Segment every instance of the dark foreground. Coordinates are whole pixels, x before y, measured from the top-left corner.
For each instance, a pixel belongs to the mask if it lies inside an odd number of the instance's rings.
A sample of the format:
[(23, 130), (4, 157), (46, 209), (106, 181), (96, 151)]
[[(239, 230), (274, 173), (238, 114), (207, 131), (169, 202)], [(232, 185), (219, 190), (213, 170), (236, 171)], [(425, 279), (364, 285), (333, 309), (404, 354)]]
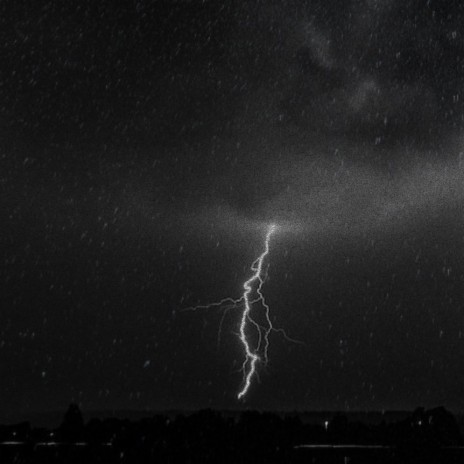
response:
[(270, 413), (246, 412), (236, 415), (205, 410), (186, 416), (182, 415), (172, 418), (160, 415), (136, 421), (113, 419), (93, 419), (85, 424), (77, 406), (71, 405), (61, 425), (55, 429), (32, 428), (28, 423), (0, 427), (0, 463), (7, 463), (179, 463), (326, 463), (349, 464), (364, 463), (464, 463), (464, 445), (456, 419), (443, 408), (428, 410), (418, 409), (401, 420), (371, 424), (348, 420), (345, 416), (339, 414), (321, 423), (303, 423), (299, 415), (278, 415)]

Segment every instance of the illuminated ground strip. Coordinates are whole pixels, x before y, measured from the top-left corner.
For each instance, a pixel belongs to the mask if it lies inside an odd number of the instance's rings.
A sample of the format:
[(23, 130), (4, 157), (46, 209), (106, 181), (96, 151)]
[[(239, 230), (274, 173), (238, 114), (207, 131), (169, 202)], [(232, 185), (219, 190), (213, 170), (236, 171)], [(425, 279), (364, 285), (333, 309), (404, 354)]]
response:
[[(267, 364), (268, 360), (269, 336), (272, 331), (281, 333), (287, 340), (298, 343), (302, 343), (288, 337), (283, 329), (275, 329), (270, 319), (270, 309), (266, 302), (262, 291), (262, 287), (266, 278), (266, 271), (264, 268), (264, 262), (270, 250), (270, 243), (271, 237), (278, 228), (276, 224), (272, 224), (268, 227), (265, 239), (265, 248), (261, 255), (252, 263), (251, 268), (253, 272), (252, 276), (243, 284), (244, 294), (238, 299), (226, 298), (216, 303), (187, 308), (185, 310), (190, 310), (207, 309), (215, 307), (222, 309), (226, 312), (231, 309), (242, 308), (242, 312), (240, 321), (239, 338), (245, 353), (245, 358), (242, 366), (243, 376), (243, 385), (237, 396), (240, 400), (246, 395), (251, 385), (252, 379), (256, 373), (257, 363), (260, 362)], [(264, 308), (265, 326), (258, 323), (252, 316), (252, 311), (253, 305), (259, 303)], [(256, 329), (258, 336), (257, 346), (253, 350), (247, 331), (251, 324)], [(255, 285), (257, 296), (255, 299), (250, 299)], [(224, 317), (223, 316), (219, 329), (218, 340), (219, 340), (220, 333)], [(262, 358), (258, 353), (262, 352)]]

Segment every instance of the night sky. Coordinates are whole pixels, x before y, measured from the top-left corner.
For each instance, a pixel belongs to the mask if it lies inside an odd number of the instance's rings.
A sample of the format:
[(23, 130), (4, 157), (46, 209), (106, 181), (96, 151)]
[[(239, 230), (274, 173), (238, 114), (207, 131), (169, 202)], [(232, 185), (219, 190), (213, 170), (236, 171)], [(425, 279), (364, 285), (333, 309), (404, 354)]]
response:
[[(62, 410), (74, 400), (86, 411), (114, 409), (154, 410), (207, 408), (316, 409), (408, 409), (443, 405), (456, 412), (464, 409), (464, 5), (452, 0), (398, 0), (134, 1), (87, 0), (55, 2), (4, 0), (0, 5), (0, 419), (20, 417), (36, 411)], [(271, 221), (284, 226), (273, 236), (265, 292), (274, 324), (305, 344), (293, 344), (275, 332), (271, 337), (269, 365), (261, 368), (245, 402), (236, 401), (243, 353), (237, 336), (240, 312), (228, 311), (218, 334), (223, 314), (220, 310), (181, 311), (187, 307), (240, 296), (251, 263), (262, 250), (266, 229)]]

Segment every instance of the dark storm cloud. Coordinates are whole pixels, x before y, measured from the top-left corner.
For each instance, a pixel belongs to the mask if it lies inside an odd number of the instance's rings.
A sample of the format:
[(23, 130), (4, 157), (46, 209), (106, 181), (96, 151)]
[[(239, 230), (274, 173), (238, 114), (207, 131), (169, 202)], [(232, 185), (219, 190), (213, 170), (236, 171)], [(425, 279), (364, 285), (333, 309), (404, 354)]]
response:
[[(281, 118), (303, 130), (326, 134), (346, 133), (362, 139), (377, 138), (392, 142), (399, 138), (431, 143), (434, 138), (445, 136), (461, 126), (462, 101), (460, 97), (463, 75), (462, 59), (463, 55), (460, 22), (463, 7), (457, 3), (429, 2), (385, 2), (357, 1), (334, 5), (330, 2), (307, 2), (302, 6), (292, 5), (299, 15), (286, 14), (293, 9), (288, 3), (274, 4), (274, 10), (268, 9), (268, 22), (283, 39), (280, 49), (274, 46), (271, 53), (276, 71), (272, 75), (278, 83), (273, 86), (277, 91), (267, 90), (277, 99)], [(249, 34), (250, 41), (257, 36)]]
[(462, 6), (455, 2), (375, 2), (367, 1), (340, 2), (246, 2), (236, 6), (205, 2), (128, 2), (116, 10), (103, 3), (83, 3), (77, 7), (49, 3), (27, 11), (12, 2), (4, 3), (4, 62), (2, 67), (3, 119), (7, 132), (21, 130), (42, 146), (49, 141), (64, 144), (64, 133), (72, 135), (72, 145), (111, 139), (117, 144), (137, 143), (138, 147), (158, 146), (176, 138), (199, 137), (214, 133), (235, 120), (242, 126), (280, 123), (285, 127), (322, 134), (349, 133), (356, 137), (394, 139), (399, 136), (426, 140), (459, 128), (462, 111), (462, 60), (464, 49), (461, 27)]
[[(5, 75), (4, 93), (17, 104), (4, 106), (6, 126), (6, 138), (20, 126), (41, 151), (32, 156), (55, 157), (50, 169), (79, 171), (83, 177), (100, 165), (93, 159), (115, 160), (135, 171), (149, 167), (142, 183), (132, 182), (125, 198), (136, 197), (132, 213), (151, 218), (162, 217), (167, 224), (189, 214), (220, 216), (262, 221), (278, 216), (303, 218), (310, 214), (317, 196), (326, 207), (324, 222), (334, 213), (330, 198), (340, 197), (337, 210), (353, 211), (355, 198), (337, 193), (348, 178), (340, 177), (338, 163), (354, 163), (350, 180), (355, 186), (359, 172), (366, 195), (390, 203), (400, 183), (415, 183), (422, 163), (433, 162), (435, 158), (451, 158), (449, 170), (457, 169), (458, 138), (462, 116), (461, 100), (462, 68), (461, 6), (457, 3), (380, 1), (349, 1), (340, 6), (339, 2), (250, 2), (235, 6), (193, 2), (149, 2), (129, 3), (119, 10), (89, 4), (76, 9), (52, 4), (34, 10), (28, 20), (19, 21), (21, 8), (12, 6), (11, 17), (19, 19), (6, 27), (7, 60), (14, 73)], [(418, 164), (408, 168), (412, 179), (398, 178), (398, 167), (407, 158)], [(334, 180), (322, 192), (318, 174)], [(394, 164), (384, 172), (376, 172), (385, 168), (385, 160)], [(295, 175), (295, 166), (307, 176)], [(386, 175), (395, 178), (384, 186)], [(438, 175), (446, 186), (446, 176)], [(85, 20), (93, 14), (95, 21)]]
[[(226, 166), (220, 169), (219, 182), (214, 183), (218, 193), (243, 215), (273, 216), (273, 206), (264, 206), (267, 197), (286, 196), (289, 200), (284, 208), (289, 214), (300, 195), (295, 192), (291, 175), (277, 180), (272, 170), (285, 173), (296, 163), (305, 173), (321, 160), (328, 177), (333, 176), (335, 189), (338, 161), (361, 165), (359, 169), (373, 173), (370, 181), (376, 196), (395, 196), (396, 182), (416, 183), (417, 175), (425, 164), (443, 159), (442, 169), (447, 170), (446, 160), (450, 160), (449, 171), (457, 169), (456, 160), (461, 150), (459, 139), (462, 122), (463, 53), (459, 19), (462, 15), (461, 4), (439, 2), (359, 1), (340, 4), (314, 1), (303, 3), (273, 2), (265, 7), (254, 4), (245, 4), (235, 12), (228, 54), (239, 58), (232, 70), (247, 81), (248, 88), (234, 106), (232, 138), (254, 140), (233, 153), (227, 148), (226, 163), (239, 159), (235, 172)], [(405, 161), (411, 173), (411, 180), (403, 171), (401, 179), (395, 179), (388, 185), (389, 193), (381, 186), (385, 174), (394, 178)], [(389, 162), (391, 167), (382, 174), (374, 171), (384, 168)], [(220, 184), (232, 185), (227, 193)], [(446, 175), (437, 174), (446, 186)], [(237, 64), (244, 62), (250, 65), (244, 69)], [(278, 189), (289, 189), (295, 193), (283, 192)], [(405, 197), (400, 202), (409, 203)]]

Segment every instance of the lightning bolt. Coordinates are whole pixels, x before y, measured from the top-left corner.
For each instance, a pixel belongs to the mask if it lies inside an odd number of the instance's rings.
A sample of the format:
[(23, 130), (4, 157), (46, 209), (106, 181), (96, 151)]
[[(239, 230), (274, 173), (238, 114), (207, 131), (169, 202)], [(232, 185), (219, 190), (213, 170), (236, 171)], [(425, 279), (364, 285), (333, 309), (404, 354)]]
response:
[(251, 380), (256, 371), (256, 364), (260, 361), (260, 357), (252, 350), (246, 334), (247, 322), (250, 322), (257, 326), (259, 335), (258, 350), (261, 340), (261, 327), (250, 317), (251, 309), (251, 305), (255, 302), (250, 302), (250, 295), (252, 291), (252, 286), (254, 282), (258, 281), (258, 301), (261, 301), (265, 309), (266, 319), (268, 323), (268, 327), (264, 329), (265, 348), (264, 355), (267, 362), (267, 350), (269, 345), (268, 336), (273, 327), (269, 317), (269, 308), (261, 291), (262, 285), (264, 284), (263, 271), (263, 263), (270, 250), (270, 239), (276, 228), (276, 224), (271, 224), (268, 229), (265, 241), (265, 249), (261, 255), (252, 263), (251, 270), (254, 272), (250, 279), (243, 284), (244, 292), (242, 298), (244, 302), (244, 308), (242, 314), (240, 326), (240, 340), (244, 348), (246, 356), (243, 366), (244, 378), (244, 384), (238, 395), (238, 400), (245, 396), (249, 389), (251, 384)]
[[(282, 334), (287, 340), (298, 343), (302, 342), (289, 338), (283, 329), (277, 329), (273, 326), (270, 316), (270, 308), (265, 299), (262, 289), (267, 277), (267, 269), (264, 263), (269, 254), (271, 237), (278, 229), (277, 224), (270, 224), (265, 237), (264, 250), (253, 262), (250, 268), (252, 272), (251, 277), (243, 283), (243, 295), (239, 299), (227, 298), (215, 303), (186, 308), (184, 310), (191, 310), (208, 309), (216, 307), (225, 311), (219, 327), (218, 342), (220, 337), (220, 333), (225, 314), (231, 309), (241, 308), (240, 323), (238, 337), (243, 348), (245, 356), (242, 366), (243, 377), (242, 386), (237, 396), (239, 400), (244, 398), (249, 390), (253, 378), (257, 373), (257, 363), (262, 362), (266, 365), (268, 361), (269, 337), (270, 333), (274, 331)], [(264, 310), (264, 323), (259, 323), (253, 316), (253, 308), (259, 304)], [(254, 349), (249, 332), (250, 327), (255, 329), (258, 339)], [(256, 295), (253, 299), (253, 291), (256, 287)]]

